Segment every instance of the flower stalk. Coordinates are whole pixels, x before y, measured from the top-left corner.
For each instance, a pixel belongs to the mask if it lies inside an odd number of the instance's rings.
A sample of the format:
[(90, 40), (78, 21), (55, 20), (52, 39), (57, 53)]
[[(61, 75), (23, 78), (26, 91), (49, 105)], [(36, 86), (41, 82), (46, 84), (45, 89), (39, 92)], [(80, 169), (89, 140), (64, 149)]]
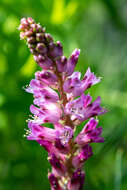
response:
[[(83, 170), (83, 165), (93, 153), (90, 144), (96, 142), (94, 143), (104, 142), (104, 138), (100, 136), (102, 132), (102, 127), (97, 127), (99, 121), (93, 117), (106, 113), (106, 110), (100, 106), (101, 100), (99, 96), (94, 102), (89, 94), (86, 94), (86, 90), (96, 83), (100, 82), (100, 78), (95, 76), (89, 67), (82, 80), (80, 80), (81, 74), (80, 72), (75, 72), (74, 70), (79, 58), (80, 50), (76, 48), (69, 58), (66, 58), (63, 54), (63, 49), (62, 45), (59, 41), (55, 42), (50, 34), (46, 33), (44, 28), (39, 24), (36, 23), (31, 17), (22, 19), (19, 27), (21, 39), (25, 40), (36, 62), (43, 70), (35, 72), (35, 79), (31, 80), (30, 84), (26, 89), (26, 91), (33, 94), (34, 98), (33, 104), (30, 106), (30, 110), (33, 115), (28, 121), (29, 132), (27, 134), (27, 140), (36, 140), (41, 146), (45, 148), (48, 153), (48, 160), (52, 167), (51, 172), (48, 172), (48, 178), (51, 186), (51, 190), (82, 190), (85, 178), (85, 174)], [(88, 120), (87, 124), (83, 128), (81, 132), (74, 139), (74, 134), (78, 124), (79, 124), (86, 120)], [(43, 126), (44, 123), (51, 123), (54, 125), (54, 129)]]

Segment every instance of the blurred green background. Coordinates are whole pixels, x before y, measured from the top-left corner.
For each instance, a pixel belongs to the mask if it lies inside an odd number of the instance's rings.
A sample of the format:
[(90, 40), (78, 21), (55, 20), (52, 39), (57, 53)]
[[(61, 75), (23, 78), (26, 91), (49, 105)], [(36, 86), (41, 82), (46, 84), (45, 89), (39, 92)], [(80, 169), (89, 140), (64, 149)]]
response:
[(0, 0), (0, 190), (50, 190), (47, 177), (47, 173), (49, 166), (46, 158), (47, 154), (36, 142), (28, 141), (23, 137), (24, 129), (28, 127), (25, 121), (29, 116), (29, 107), (33, 100), (32, 95), (25, 92), (22, 88), (28, 84), (31, 78), (34, 77), (34, 73), (38, 68), (30, 54), (24, 42), (19, 40), (19, 32), (16, 30), (22, 17), (32, 16), (38, 22), (45, 26), (47, 31), (52, 34), (55, 40), (59, 40), (63, 43), (65, 55), (68, 56), (76, 48), (80, 48), (81, 52), (79, 62), (76, 69), (80, 71), (84, 74), (88, 66), (99, 76), (103, 77), (102, 82), (91, 89), (90, 92), (95, 99), (99, 94), (102, 98), (102, 103), (109, 111), (106, 115), (100, 118), (100, 124), (104, 129), (103, 135), (106, 139), (104, 144), (97, 144), (93, 146), (95, 155), (89, 159), (85, 166), (86, 174), (86, 180), (84, 189), (89, 190), (118, 190), (127, 190), (127, 1), (125, 0), (35, 0)]

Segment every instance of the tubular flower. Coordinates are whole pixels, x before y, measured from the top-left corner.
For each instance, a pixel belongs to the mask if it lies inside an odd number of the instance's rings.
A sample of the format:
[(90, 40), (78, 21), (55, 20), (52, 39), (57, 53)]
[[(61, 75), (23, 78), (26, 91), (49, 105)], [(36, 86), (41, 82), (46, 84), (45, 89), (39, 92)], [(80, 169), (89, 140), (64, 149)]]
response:
[[(74, 70), (79, 58), (80, 50), (76, 48), (68, 58), (63, 55), (63, 46), (59, 41), (55, 42), (50, 34), (46, 33), (44, 28), (39, 24), (38, 24), (31, 18), (22, 18), (19, 28), (20, 32), (20, 38), (26, 41), (27, 45), (31, 52), (36, 63), (40, 66), (42, 70), (35, 73), (35, 79), (32, 79), (29, 85), (25, 89), (27, 93), (32, 93), (34, 98), (33, 103), (30, 108), (32, 115), (28, 120), (27, 140), (36, 140), (48, 153), (48, 160), (52, 167), (52, 171), (48, 173), (48, 177), (52, 190), (82, 190), (85, 178), (85, 174), (83, 168), (84, 163), (93, 155), (91, 143), (96, 143), (103, 142), (105, 138), (101, 137), (102, 127), (97, 127), (99, 121), (93, 117), (104, 114), (107, 111), (101, 107), (101, 100), (99, 96), (95, 101), (92, 101), (92, 97), (88, 94), (84, 94), (88, 88), (100, 82), (100, 78), (95, 76), (89, 67), (81, 81), (81, 73)], [(74, 139), (74, 135), (77, 125), (88, 119), (87, 123), (78, 135)], [(44, 126), (44, 123), (52, 123), (55, 127), (52, 129)]]

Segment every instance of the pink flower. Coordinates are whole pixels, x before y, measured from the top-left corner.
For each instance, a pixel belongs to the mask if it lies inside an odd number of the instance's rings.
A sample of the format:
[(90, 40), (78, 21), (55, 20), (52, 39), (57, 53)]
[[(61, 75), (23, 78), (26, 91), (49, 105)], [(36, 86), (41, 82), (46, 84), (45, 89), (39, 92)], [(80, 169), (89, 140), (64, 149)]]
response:
[(36, 79), (32, 79), (34, 80), (31, 80), (30, 84), (26, 89), (27, 92), (32, 93), (33, 93), (35, 99), (34, 100), (34, 104), (38, 106), (43, 106), (41, 105), (45, 104), (46, 100), (48, 102), (57, 102), (59, 99), (59, 97), (57, 93), (51, 88), (46, 85), (41, 83), (42, 82)]
[(93, 155), (92, 148), (92, 147), (87, 144), (84, 145), (84, 146), (78, 149), (77, 154), (77, 155), (73, 157), (72, 162), (73, 166), (76, 168), (82, 168), (84, 164), (85, 161), (89, 159), (88, 158), (92, 156)]
[(44, 71), (39, 71), (35, 73), (35, 78), (40, 81), (46, 85), (55, 85), (58, 81), (57, 77), (52, 71), (42, 70)]
[[(43, 146), (43, 142), (48, 142), (53, 144), (49, 146), (51, 147), (53, 145), (57, 151), (59, 150), (60, 152), (65, 154), (66, 153), (70, 150), (69, 142), (73, 137), (73, 131), (70, 127), (66, 126), (64, 128), (58, 129), (53, 129), (42, 126), (37, 123), (35, 123), (31, 121), (28, 122), (29, 131), (29, 135), (27, 137), (28, 140), (35, 140), (40, 144)], [(50, 153), (50, 149), (48, 152)]]
[(75, 140), (77, 144), (81, 145), (79, 146), (84, 146), (85, 144), (95, 142), (95, 143), (104, 142), (104, 138), (102, 137), (100, 137), (100, 136), (102, 132), (102, 127), (100, 127), (96, 128), (96, 127), (98, 123), (98, 121), (93, 118), (91, 118), (89, 122), (85, 125), (83, 129), (76, 138)]
[(34, 119), (32, 120), (30, 120), (34, 123), (40, 124), (48, 122), (49, 123), (58, 123), (60, 119), (62, 112), (62, 111), (59, 107), (59, 105), (51, 102), (46, 101), (48, 102), (46, 102), (42, 105), (41, 106), (40, 108), (36, 107), (33, 105), (30, 106), (30, 110), (32, 114), (33, 112), (34, 116)]
[(68, 93), (72, 93), (74, 97), (80, 96), (82, 93), (93, 85), (99, 82), (100, 82), (100, 78), (97, 78), (94, 74), (93, 72), (92, 74), (89, 67), (85, 75), (84, 76), (83, 80), (80, 80), (81, 74), (80, 72), (75, 72), (69, 77), (68, 78), (64, 83), (64, 91)]
[(66, 104), (65, 111), (66, 114), (71, 115), (71, 119), (73, 120), (77, 119), (81, 121), (83, 121), (89, 119), (91, 117), (101, 115), (105, 113), (106, 111), (105, 109), (100, 106), (101, 100), (99, 96), (93, 103), (91, 103), (92, 99), (93, 98), (89, 95), (86, 95), (82, 94), (83, 95), (79, 98), (69, 102)]

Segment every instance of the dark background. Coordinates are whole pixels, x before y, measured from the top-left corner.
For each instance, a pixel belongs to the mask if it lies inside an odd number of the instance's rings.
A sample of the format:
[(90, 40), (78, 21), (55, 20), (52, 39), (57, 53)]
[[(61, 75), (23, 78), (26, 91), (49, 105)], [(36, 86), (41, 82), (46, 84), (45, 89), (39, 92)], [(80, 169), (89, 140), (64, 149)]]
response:
[(19, 39), (19, 33), (17, 29), (22, 17), (32, 16), (38, 22), (45, 26), (47, 31), (52, 34), (55, 40), (59, 40), (63, 43), (65, 55), (68, 56), (76, 48), (80, 48), (81, 52), (78, 64), (76, 70), (80, 71), (84, 74), (88, 66), (99, 76), (103, 77), (101, 83), (93, 87), (90, 92), (94, 99), (99, 95), (102, 97), (102, 104), (110, 111), (104, 116), (100, 117), (100, 125), (104, 127), (103, 134), (106, 140), (104, 144), (99, 144), (93, 145), (95, 155), (89, 159), (85, 166), (86, 175), (85, 190), (127, 190), (127, 73), (127, 0), (19, 0), (0, 0), (0, 190), (50, 190), (47, 175), (49, 165), (46, 159), (47, 154), (36, 142), (28, 141), (23, 137), (24, 129), (28, 127), (25, 121), (29, 116), (29, 107), (33, 99), (31, 94), (27, 94), (22, 88), (34, 77), (34, 73), (38, 68), (28, 50), (25, 43)]

